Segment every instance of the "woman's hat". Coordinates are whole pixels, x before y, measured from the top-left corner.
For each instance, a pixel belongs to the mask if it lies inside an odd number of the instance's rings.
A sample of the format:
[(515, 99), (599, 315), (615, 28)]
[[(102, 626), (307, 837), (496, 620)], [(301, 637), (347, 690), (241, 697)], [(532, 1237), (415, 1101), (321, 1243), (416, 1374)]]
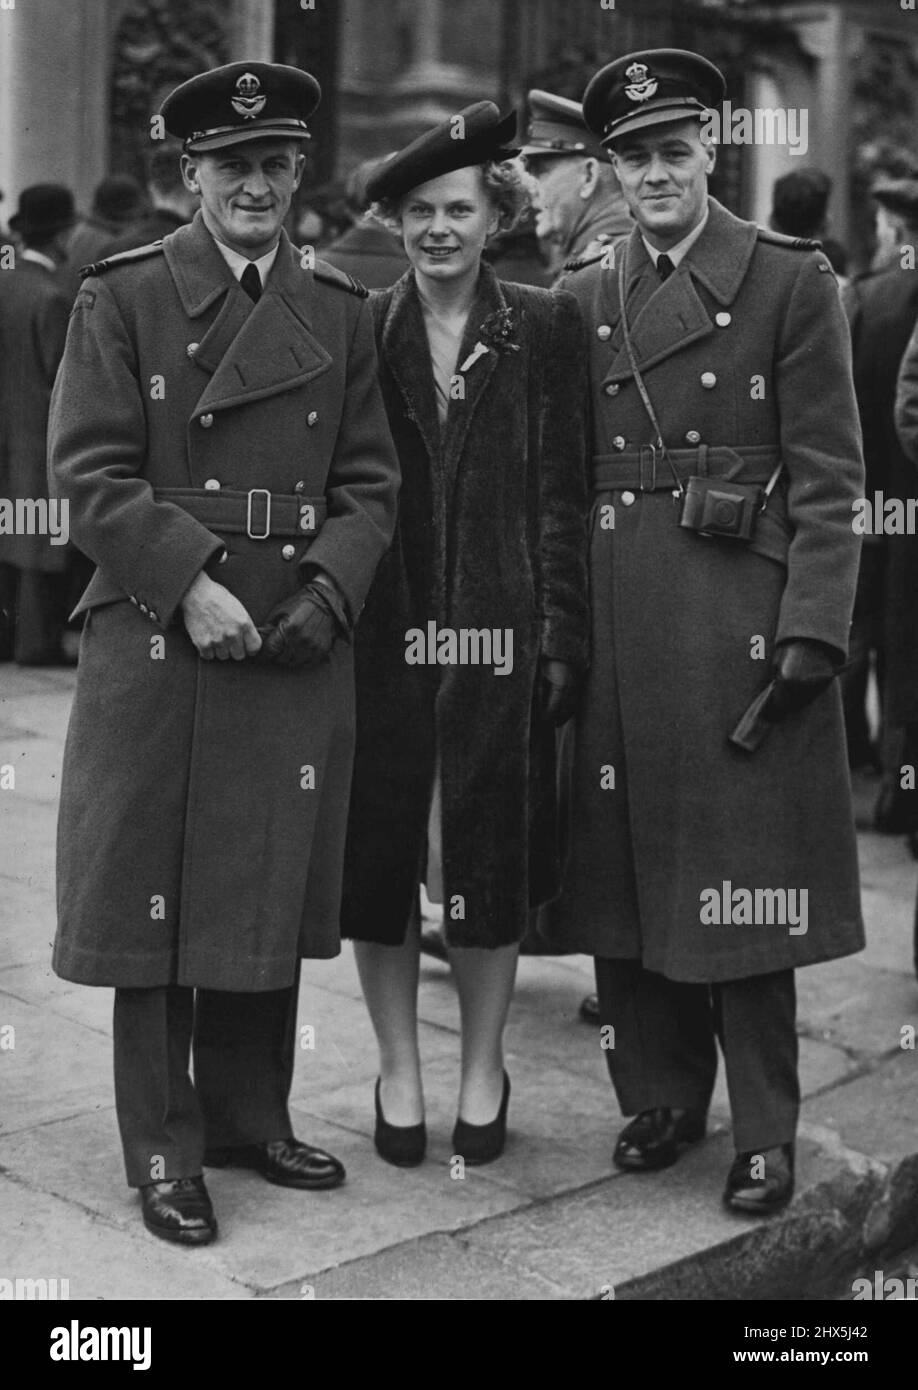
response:
[(418, 137), (402, 150), (389, 157), (367, 182), (367, 195), (371, 201), (394, 199), (440, 175), (459, 169), (512, 158), (520, 153), (519, 148), (508, 146), (515, 136), (517, 120), (515, 110), (501, 117), (498, 107), (490, 101), (482, 101), (469, 106)]

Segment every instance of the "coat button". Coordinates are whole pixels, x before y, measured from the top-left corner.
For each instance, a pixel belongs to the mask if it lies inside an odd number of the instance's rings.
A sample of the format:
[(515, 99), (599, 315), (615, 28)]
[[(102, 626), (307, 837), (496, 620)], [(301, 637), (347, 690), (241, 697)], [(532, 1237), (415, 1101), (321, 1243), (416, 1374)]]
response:
[(613, 438), (612, 443), (614, 448), (619, 451), (624, 450), (626, 443), (624, 436), (618, 435)]
[(613, 397), (617, 395), (620, 389), (619, 383), (609, 383), (604, 389), (607, 396)]
[(193, 359), (199, 348), (199, 343), (195, 342), (187, 344), (186, 353), (188, 357)]
[(621, 496), (621, 500), (624, 505), (629, 506), (633, 504), (635, 500), (635, 494), (630, 491), (624, 491)]
[(305, 482), (299, 479), (294, 486), (294, 493), (302, 493), (305, 489)]
[(147, 606), (143, 603), (139, 603), (139, 608), (141, 612), (145, 615), (149, 613)]
[(716, 386), (717, 378), (713, 372), (703, 372), (700, 379), (703, 389), (712, 389)]
[(312, 427), (318, 423), (319, 416), (317, 411), (310, 411), (307, 417), (307, 426)]
[(597, 337), (602, 341), (607, 341), (611, 336), (612, 331), (610, 326), (605, 324), (597, 326)]
[(732, 321), (732, 315), (728, 312), (724, 311), (716, 313), (715, 320), (716, 324), (721, 327), (728, 327)]
[(210, 478), (206, 480), (205, 479), (204, 488), (211, 491), (220, 490), (221, 485), (218, 479)]
[(282, 557), (285, 561), (289, 561), (294, 558), (296, 551), (295, 546), (291, 544), (287, 544), (282, 547), (281, 553)]
[(202, 428), (209, 428), (213, 425), (214, 419), (213, 414), (209, 413), (205, 413), (200, 418), (199, 422)]
[(151, 608), (148, 615), (153, 621), (158, 622), (159, 620), (158, 614)]
[(686, 434), (685, 438), (687, 443), (694, 445), (700, 444), (701, 436), (699, 432), (695, 430), (689, 430)]

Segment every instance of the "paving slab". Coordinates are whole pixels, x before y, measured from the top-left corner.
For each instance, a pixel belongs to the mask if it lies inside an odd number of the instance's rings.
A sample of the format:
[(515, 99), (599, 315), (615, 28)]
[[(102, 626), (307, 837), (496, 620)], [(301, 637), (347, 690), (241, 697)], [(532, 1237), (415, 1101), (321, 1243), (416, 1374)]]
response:
[(83, 1209), (0, 1175), (0, 1278), (56, 1279), (59, 1294), (65, 1287), (69, 1300), (202, 1299), (237, 1300), (254, 1298), (254, 1291), (200, 1261), (205, 1250), (182, 1250), (170, 1246), (146, 1232), (138, 1220), (131, 1234), (105, 1224)]
[(37, 1126), (85, 1110), (98, 1109), (109, 1102), (110, 1093), (100, 1087), (100, 1078), (111, 1076), (111, 1049), (109, 1041), (99, 1033), (4, 993), (0, 992), (0, 1025), (14, 1029), (4, 1046), (0, 1040), (0, 1135)]

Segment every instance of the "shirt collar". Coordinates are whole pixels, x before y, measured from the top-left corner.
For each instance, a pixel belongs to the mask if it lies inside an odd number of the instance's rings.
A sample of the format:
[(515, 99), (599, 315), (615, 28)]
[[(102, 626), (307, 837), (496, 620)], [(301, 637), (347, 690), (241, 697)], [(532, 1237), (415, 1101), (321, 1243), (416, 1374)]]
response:
[[(709, 206), (706, 205), (703, 218), (691, 232), (675, 245), (665, 252), (672, 263), (674, 268), (678, 266), (682, 260), (703, 232), (709, 216)], [(653, 247), (641, 234), (644, 245), (656, 268), (659, 256), (665, 253), (660, 249)]]
[(278, 252), (280, 242), (270, 251), (253, 262), (215, 238), (215, 244), (226, 262), (235, 278), (239, 281), (247, 266), (254, 265), (258, 272), (262, 287), (264, 288), (267, 278)]
[(42, 266), (52, 272), (57, 272), (57, 264), (52, 258), (33, 248), (26, 247), (20, 253), (21, 259), (35, 263)]

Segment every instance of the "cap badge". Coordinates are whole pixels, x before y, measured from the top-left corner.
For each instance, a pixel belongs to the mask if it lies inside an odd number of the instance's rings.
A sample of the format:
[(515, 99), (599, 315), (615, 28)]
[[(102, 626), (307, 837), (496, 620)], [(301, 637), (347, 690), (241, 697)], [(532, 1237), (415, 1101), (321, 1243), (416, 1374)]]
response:
[(648, 66), (638, 63), (633, 63), (626, 71), (625, 76), (629, 79), (630, 85), (625, 88), (625, 93), (630, 100), (637, 102), (642, 102), (652, 97), (658, 89), (658, 80), (648, 76)]
[(241, 75), (236, 83), (236, 96), (231, 99), (231, 105), (237, 113), (247, 119), (253, 119), (259, 115), (265, 104), (267, 98), (260, 94), (260, 80), (253, 74), (248, 72)]

